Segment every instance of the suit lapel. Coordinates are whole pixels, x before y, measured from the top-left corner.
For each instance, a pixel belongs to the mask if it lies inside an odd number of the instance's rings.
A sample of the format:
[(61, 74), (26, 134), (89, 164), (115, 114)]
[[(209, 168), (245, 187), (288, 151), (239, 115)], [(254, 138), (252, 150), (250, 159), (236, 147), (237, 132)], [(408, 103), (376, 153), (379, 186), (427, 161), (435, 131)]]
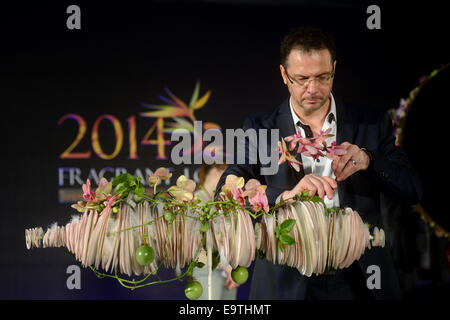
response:
[[(343, 103), (339, 100), (335, 99), (337, 116), (337, 134), (336, 141), (337, 145), (338, 145), (346, 141), (347, 142), (354, 143), (355, 133), (355, 127), (353, 122), (352, 122), (349, 114)], [(345, 193), (346, 181), (338, 182), (338, 190), (339, 202), (341, 207), (345, 206)]]
[(337, 116), (337, 133), (336, 142), (338, 145), (346, 141), (352, 143), (354, 142), (355, 133), (355, 129), (354, 124), (351, 120), (347, 109), (340, 100), (335, 99)]

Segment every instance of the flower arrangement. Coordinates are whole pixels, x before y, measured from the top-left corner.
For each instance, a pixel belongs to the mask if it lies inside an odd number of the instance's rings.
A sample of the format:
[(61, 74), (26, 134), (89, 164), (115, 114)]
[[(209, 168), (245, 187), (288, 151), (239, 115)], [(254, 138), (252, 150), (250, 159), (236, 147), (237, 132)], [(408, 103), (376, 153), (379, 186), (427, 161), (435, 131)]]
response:
[[(345, 154), (346, 151), (344, 147), (336, 145), (336, 141), (334, 141), (329, 145), (327, 145), (326, 139), (335, 136), (329, 132), (331, 132), (331, 127), (325, 131), (321, 130), (317, 136), (309, 138), (302, 137), (301, 132), (297, 132), (296, 134), (283, 138), (281, 142), (278, 142), (278, 150), (280, 154), (279, 164), (286, 162), (298, 172), (302, 164), (296, 158), (292, 152), (297, 146), (296, 154), (301, 154), (308, 157), (311, 157), (315, 160), (320, 157), (324, 157), (330, 155), (335, 155), (339, 156)], [(287, 147), (286, 142), (289, 142), (289, 147)]]
[[(205, 266), (198, 259), (200, 251), (206, 248), (208, 255), (208, 269), (214, 269), (219, 263), (224, 266), (231, 265), (233, 269), (232, 275), (235, 282), (243, 284), (248, 276), (246, 269), (257, 256), (266, 256), (271, 261), (297, 267), (301, 273), (309, 276), (313, 273), (319, 274), (331, 267), (336, 269), (346, 267), (358, 258), (370, 244), (384, 246), (384, 231), (376, 229), (372, 237), (369, 232), (369, 226), (364, 224), (357, 213), (350, 209), (326, 208), (322, 199), (317, 196), (310, 197), (306, 189), (289, 200), (294, 200), (294, 205), (284, 201), (270, 208), (265, 192), (267, 187), (254, 178), (246, 181), (241, 177), (228, 175), (217, 200), (203, 202), (195, 195), (196, 183), (184, 176), (177, 177), (176, 184), (163, 191), (157, 192), (156, 187), (164, 180), (171, 178), (172, 174), (165, 168), (160, 168), (148, 177), (151, 192), (147, 192), (141, 181), (130, 174), (122, 174), (109, 182), (103, 178), (94, 193), (89, 180), (82, 186), (83, 200), (71, 206), (81, 213), (64, 226), (53, 225), (45, 232), (40, 228), (27, 229), (25, 233), (27, 247), (65, 247), (84, 267), (88, 267), (100, 278), (114, 278), (123, 286), (132, 290), (159, 283), (187, 280), (185, 295), (190, 299), (196, 299), (202, 294), (203, 288), (192, 276), (193, 269)], [(175, 269), (177, 275), (170, 279), (150, 280), (163, 265)], [(143, 276), (140, 280), (125, 278), (119, 274)], [(314, 154), (310, 148), (305, 145), (305, 150)], [(253, 224), (251, 220), (259, 218), (259, 222)]]

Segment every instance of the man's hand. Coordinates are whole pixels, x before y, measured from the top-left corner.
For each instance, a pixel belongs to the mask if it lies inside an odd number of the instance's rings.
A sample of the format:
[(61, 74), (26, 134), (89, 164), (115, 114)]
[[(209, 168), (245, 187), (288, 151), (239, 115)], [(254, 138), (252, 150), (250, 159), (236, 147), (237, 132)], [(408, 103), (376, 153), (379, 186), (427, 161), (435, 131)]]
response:
[(320, 197), (324, 199), (325, 195), (331, 200), (334, 194), (337, 189), (337, 185), (336, 181), (329, 177), (325, 177), (319, 176), (313, 174), (309, 174), (304, 176), (292, 190), (283, 191), (281, 199), (284, 200), (291, 198), (303, 190), (308, 190), (310, 196), (318, 195)]
[(368, 154), (357, 146), (348, 142), (344, 142), (340, 145), (345, 148), (346, 152), (344, 155), (339, 156), (333, 155), (328, 156), (332, 161), (332, 168), (335, 174), (337, 181), (342, 181), (346, 179), (357, 171), (366, 170), (370, 163), (370, 158)]
[(239, 287), (239, 284), (238, 284), (233, 281), (231, 276), (232, 268), (231, 266), (228, 266), (225, 270), (227, 274), (227, 278), (225, 282), (225, 286), (227, 290), (231, 290), (231, 289)]

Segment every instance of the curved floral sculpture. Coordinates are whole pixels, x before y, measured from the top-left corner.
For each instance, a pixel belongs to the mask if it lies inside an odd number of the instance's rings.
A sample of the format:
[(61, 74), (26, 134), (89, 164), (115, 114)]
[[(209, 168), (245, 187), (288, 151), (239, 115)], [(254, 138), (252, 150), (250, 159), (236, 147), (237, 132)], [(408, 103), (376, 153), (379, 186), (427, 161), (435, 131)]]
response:
[[(361, 257), (367, 247), (384, 245), (384, 232), (375, 227), (371, 237), (368, 227), (353, 209), (327, 209), (320, 197), (310, 197), (305, 190), (288, 202), (281, 203), (269, 209), (264, 185), (253, 179), (245, 182), (243, 178), (229, 175), (218, 200), (203, 202), (194, 194), (195, 183), (183, 176), (179, 177), (175, 186), (170, 187), (166, 192), (156, 192), (156, 186), (171, 176), (165, 168), (159, 168), (149, 179), (154, 194), (147, 194), (139, 179), (127, 174), (116, 177), (112, 183), (102, 179), (96, 192), (92, 192), (89, 180), (83, 187), (83, 200), (72, 206), (81, 213), (64, 226), (52, 225), (45, 231), (39, 227), (25, 230), (26, 248), (64, 247), (85, 267), (90, 267), (98, 277), (109, 277), (117, 279), (123, 286), (133, 289), (153, 284), (188, 278), (192, 281), (192, 269), (204, 266), (198, 259), (201, 251), (215, 252), (216, 260), (223, 266), (231, 265), (233, 269), (250, 266), (256, 255), (264, 255), (269, 261), (294, 267), (304, 275), (321, 274), (328, 270), (346, 268)], [(149, 277), (155, 274), (162, 265), (176, 270), (178, 276), (172, 279), (149, 282)], [(120, 278), (118, 274), (141, 276), (147, 274), (139, 281)], [(148, 254), (149, 259), (139, 259), (138, 254)], [(252, 218), (261, 220), (253, 224)], [(182, 268), (188, 269), (182, 274)], [(208, 264), (211, 269), (211, 258)]]
[[(266, 187), (257, 180), (228, 175), (217, 200), (202, 202), (195, 192), (196, 183), (182, 175), (166, 192), (156, 192), (156, 188), (164, 180), (170, 179), (172, 175), (166, 168), (158, 168), (149, 178), (149, 185), (154, 188), (152, 193), (147, 193), (140, 179), (128, 174), (117, 176), (111, 183), (102, 178), (96, 191), (92, 191), (89, 179), (82, 187), (84, 200), (71, 206), (80, 213), (64, 226), (52, 225), (44, 232), (41, 227), (24, 230), (28, 250), (34, 247), (64, 247), (85, 267), (91, 268), (99, 278), (109, 277), (117, 280), (126, 288), (134, 289), (157, 283), (189, 279), (185, 289), (186, 296), (190, 299), (198, 298), (202, 293), (201, 285), (192, 281), (192, 269), (205, 265), (199, 259), (200, 253), (206, 249), (208, 258), (207, 262), (209, 271), (220, 262), (223, 267), (230, 265), (236, 270), (250, 266), (256, 255), (266, 257), (269, 261), (297, 268), (302, 275), (321, 274), (329, 270), (346, 268), (361, 257), (367, 247), (384, 245), (385, 240), (384, 231), (375, 227), (373, 237), (369, 232), (369, 226), (364, 223), (358, 213), (349, 208), (326, 208), (324, 201), (317, 196), (310, 197), (307, 190), (270, 208), (265, 192)], [(328, 146), (325, 139), (334, 136), (327, 130), (312, 138), (303, 138), (299, 132), (279, 141), (280, 164), (286, 162), (298, 171), (301, 164), (292, 152), (315, 158), (331, 155), (345, 155), (345, 149), (333, 142)], [(148, 281), (162, 265), (176, 270), (177, 276), (168, 280)], [(147, 274), (140, 280), (120, 278), (118, 274), (137, 275)], [(261, 219), (254, 224), (252, 219)], [(242, 278), (235, 282), (243, 283)], [(99, 272), (100, 267), (105, 273)]]

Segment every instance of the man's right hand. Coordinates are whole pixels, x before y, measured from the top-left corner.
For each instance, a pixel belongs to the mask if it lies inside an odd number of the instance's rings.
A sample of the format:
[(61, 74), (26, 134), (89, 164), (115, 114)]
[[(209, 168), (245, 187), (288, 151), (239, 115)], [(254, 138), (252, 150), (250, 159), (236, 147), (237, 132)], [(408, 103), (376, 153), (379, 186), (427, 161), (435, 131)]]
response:
[(292, 190), (287, 190), (282, 193), (281, 199), (284, 201), (287, 199), (292, 198), (297, 194), (304, 190), (308, 190), (310, 196), (318, 195), (319, 197), (324, 198), (325, 194), (330, 200), (333, 198), (334, 194), (337, 189), (337, 182), (333, 179), (329, 177), (325, 177), (319, 176), (313, 174), (309, 174), (304, 176)]

